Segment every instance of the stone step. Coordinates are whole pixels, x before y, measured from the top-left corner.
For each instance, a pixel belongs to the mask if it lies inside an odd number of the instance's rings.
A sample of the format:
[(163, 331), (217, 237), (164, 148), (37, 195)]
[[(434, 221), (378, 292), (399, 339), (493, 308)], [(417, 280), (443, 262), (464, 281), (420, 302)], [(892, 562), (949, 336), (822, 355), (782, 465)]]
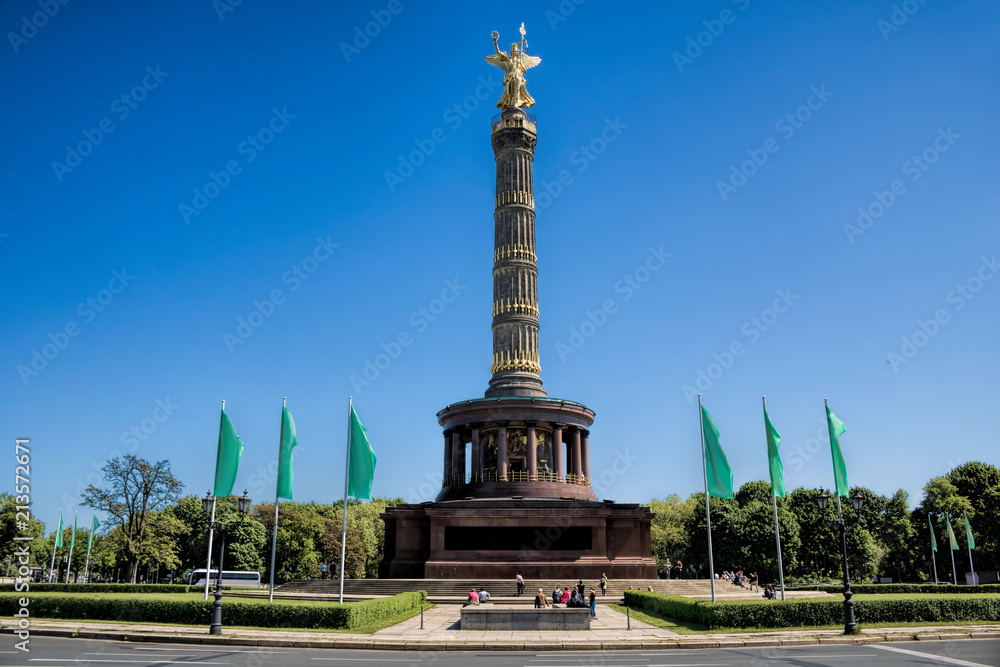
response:
[[(344, 581), (344, 594), (353, 598), (386, 596), (408, 591), (425, 590), (430, 598), (455, 598), (464, 599), (470, 588), (484, 588), (495, 597), (510, 597), (515, 600), (514, 593), (516, 589), (514, 582), (507, 580), (362, 579), (350, 579)], [(710, 592), (710, 580), (614, 580), (608, 584), (609, 598), (613, 595), (620, 599), (621, 591), (631, 588), (641, 590), (649, 588), (658, 593), (681, 595), (704, 595)], [(276, 590), (281, 593), (301, 593), (320, 596), (338, 595), (339, 591), (339, 580), (299, 580), (284, 584)], [(539, 587), (548, 595), (557, 586), (575, 586), (575, 581), (542, 580), (538, 581), (527, 580), (524, 597), (530, 601)], [(599, 592), (599, 582), (585, 581), (586, 589), (593, 588)]]

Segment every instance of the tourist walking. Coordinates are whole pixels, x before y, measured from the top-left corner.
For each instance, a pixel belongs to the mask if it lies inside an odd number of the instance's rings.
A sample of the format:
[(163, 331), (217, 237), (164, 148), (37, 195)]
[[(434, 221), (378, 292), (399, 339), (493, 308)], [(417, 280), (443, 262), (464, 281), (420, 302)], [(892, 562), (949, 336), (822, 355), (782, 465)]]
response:
[(591, 587), (589, 595), (589, 603), (591, 619), (595, 620), (597, 619), (596, 612), (596, 594), (595, 590)]
[(600, 581), (600, 585), (602, 597), (606, 597), (607, 591), (607, 586), (608, 580), (606, 574), (603, 572)]
[(576, 586), (576, 590), (580, 595), (582, 597), (586, 595), (586, 587), (581, 578)]
[(517, 591), (516, 596), (519, 597), (523, 594), (525, 586), (524, 580), (521, 574), (517, 573), (515, 578)]

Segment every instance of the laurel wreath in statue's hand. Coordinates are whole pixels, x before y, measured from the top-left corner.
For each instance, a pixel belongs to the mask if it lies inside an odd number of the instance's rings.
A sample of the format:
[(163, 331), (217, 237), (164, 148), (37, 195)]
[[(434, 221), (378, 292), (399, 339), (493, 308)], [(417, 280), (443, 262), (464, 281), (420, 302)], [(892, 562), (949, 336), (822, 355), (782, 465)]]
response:
[(493, 41), (497, 41), (499, 38), (499, 32), (497, 31), (492, 31), (491, 33), (491, 37)]

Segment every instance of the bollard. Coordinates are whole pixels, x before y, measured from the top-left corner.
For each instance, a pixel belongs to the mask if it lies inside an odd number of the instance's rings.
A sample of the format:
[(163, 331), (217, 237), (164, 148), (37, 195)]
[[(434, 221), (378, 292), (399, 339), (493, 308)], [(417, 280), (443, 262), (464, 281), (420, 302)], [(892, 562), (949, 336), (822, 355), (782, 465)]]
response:
[(630, 611), (628, 607), (626, 606), (627, 627), (627, 630), (630, 630)]
[(423, 605), (421, 602), (420, 609), (420, 629), (424, 629), (424, 610)]

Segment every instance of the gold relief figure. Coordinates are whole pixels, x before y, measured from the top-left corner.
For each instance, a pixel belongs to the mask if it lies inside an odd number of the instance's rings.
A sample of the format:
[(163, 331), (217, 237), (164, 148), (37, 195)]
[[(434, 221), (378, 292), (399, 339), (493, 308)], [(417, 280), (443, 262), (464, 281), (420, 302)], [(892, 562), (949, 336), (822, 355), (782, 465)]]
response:
[(504, 70), (504, 92), (496, 106), (501, 109), (520, 108), (528, 108), (534, 105), (535, 101), (527, 92), (524, 71), (541, 63), (541, 58), (527, 55), (526, 51), (528, 47), (525, 36), (524, 24), (519, 28), (523, 40), (519, 43), (512, 43), (509, 55), (498, 48), (499, 33), (495, 31), (491, 33), (496, 53), (485, 57), (487, 62)]

